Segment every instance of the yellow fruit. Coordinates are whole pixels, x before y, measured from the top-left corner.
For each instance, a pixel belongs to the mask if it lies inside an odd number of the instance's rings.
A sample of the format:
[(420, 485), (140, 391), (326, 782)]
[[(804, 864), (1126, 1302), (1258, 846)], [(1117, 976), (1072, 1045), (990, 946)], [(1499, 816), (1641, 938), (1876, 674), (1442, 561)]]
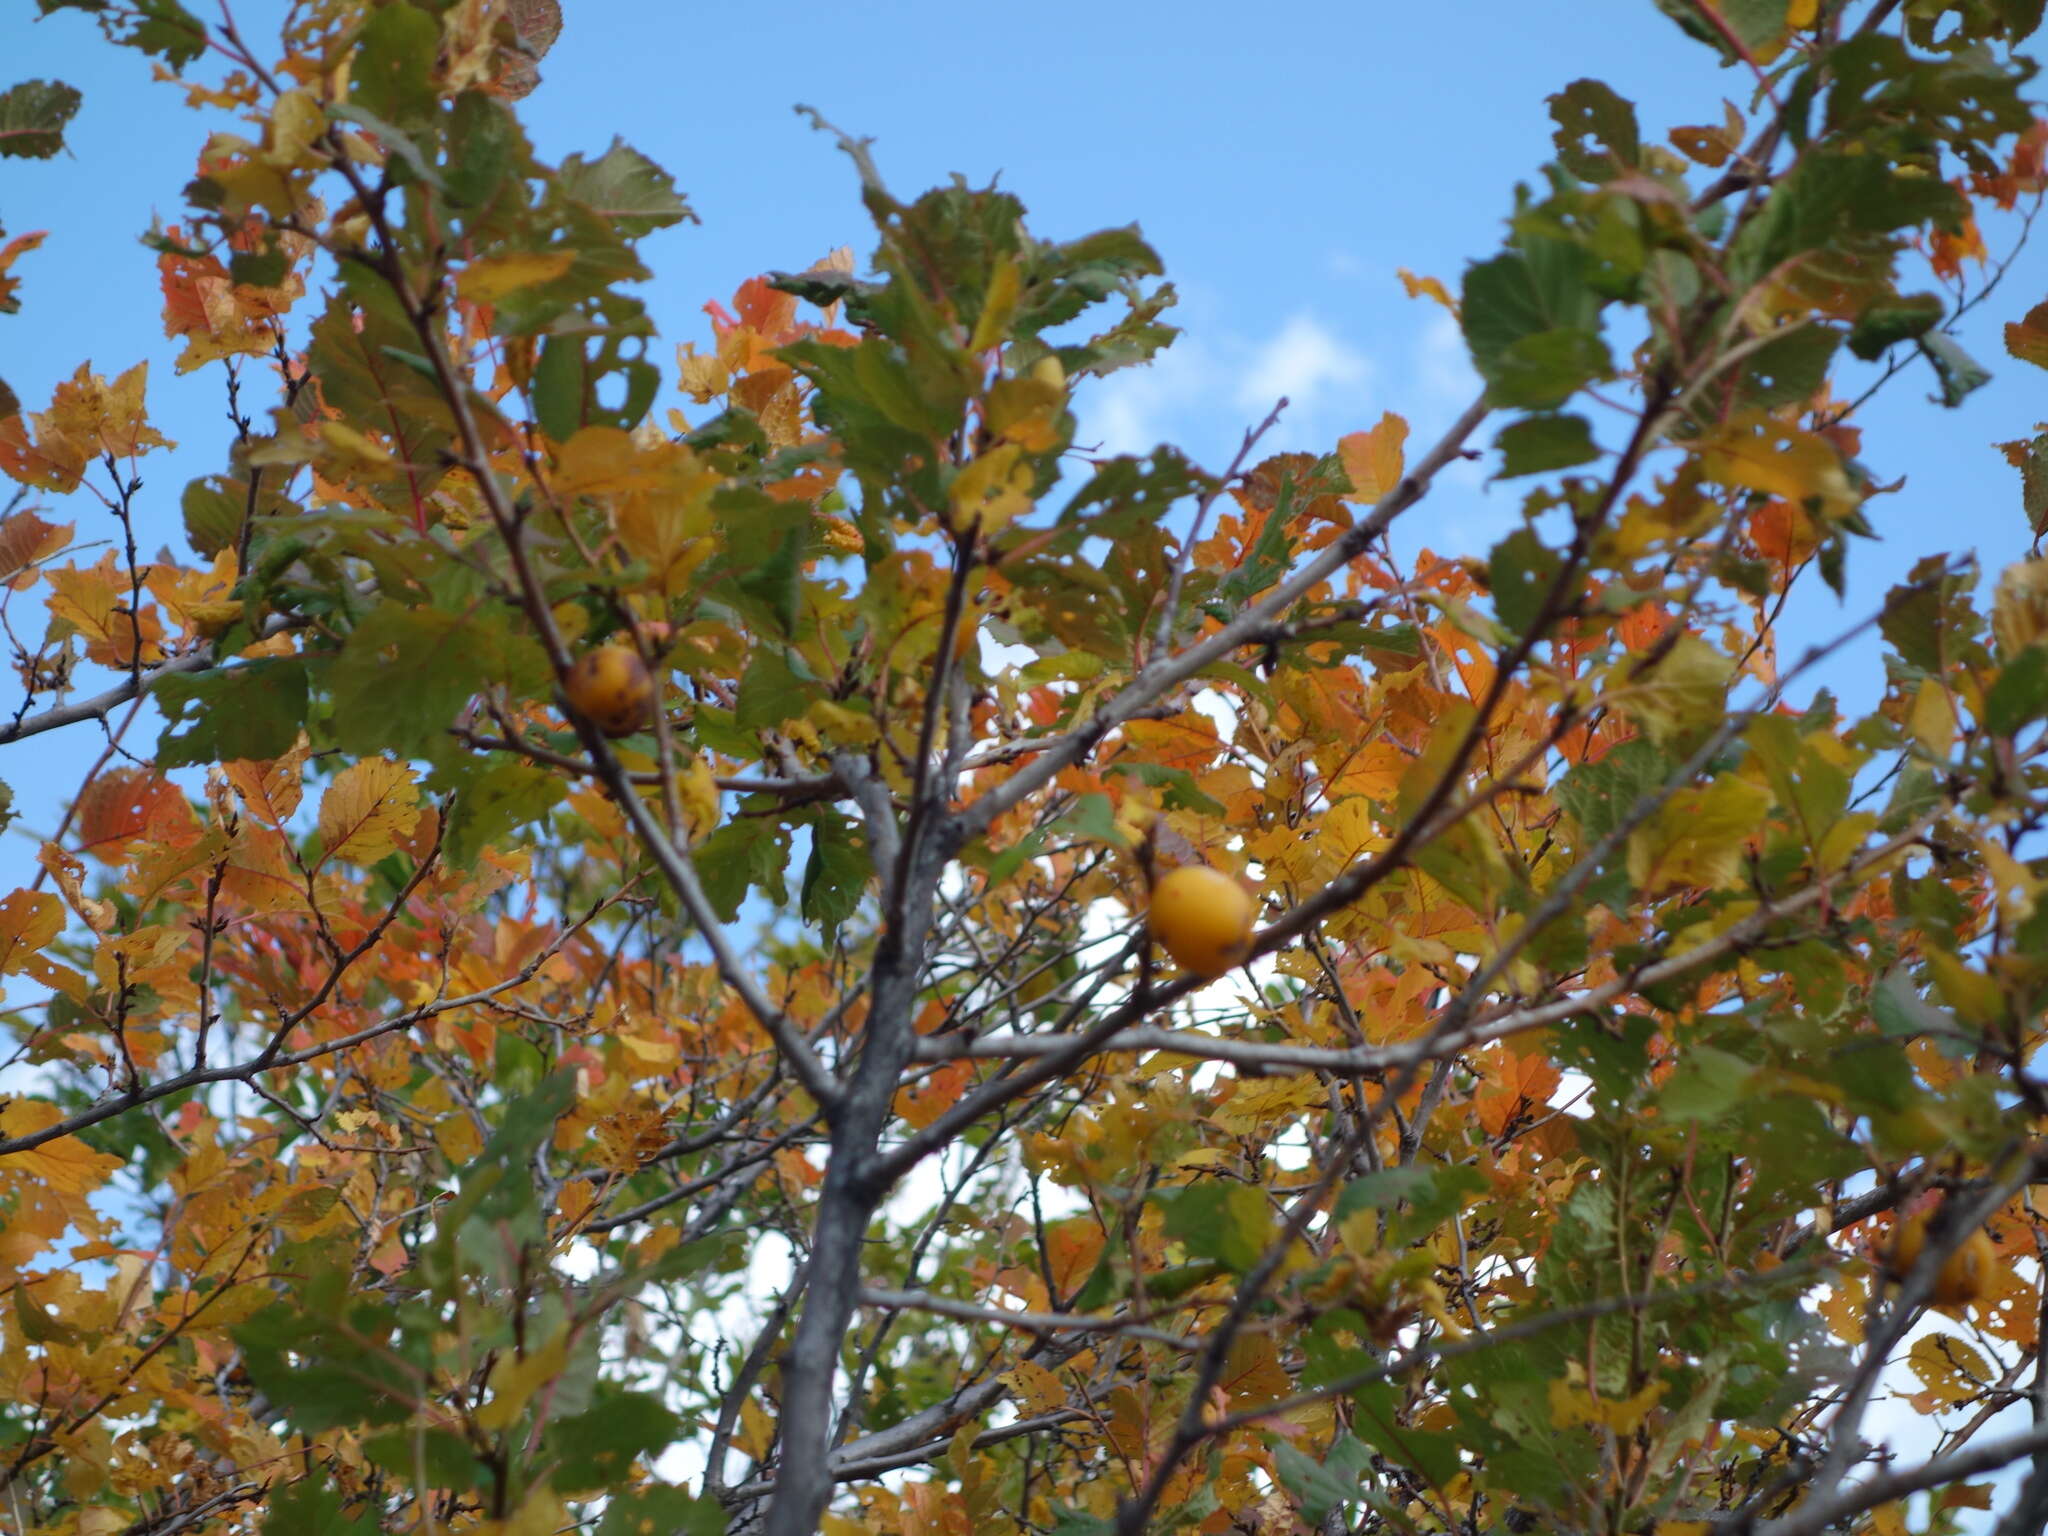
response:
[[(1981, 1228), (1970, 1233), (1947, 1257), (1935, 1279), (1930, 1296), (1931, 1303), (1941, 1306), (1962, 1306), (1981, 1300), (1989, 1291), (1997, 1261), (1996, 1251), (1988, 1234)], [(1922, 1252), (1933, 1211), (1922, 1211), (1903, 1220), (1897, 1230), (1889, 1257), (1890, 1269), (1901, 1278), (1911, 1271)]]
[(577, 660), (564, 679), (563, 688), (571, 707), (610, 737), (625, 737), (648, 727), (655, 703), (655, 684), (639, 655), (627, 646), (612, 644), (596, 647)]
[(1208, 866), (1189, 865), (1172, 870), (1159, 880), (1153, 892), (1147, 920), (1151, 935), (1182, 968), (1207, 980), (1219, 977), (1246, 958), (1256, 917), (1256, 902), (1236, 881)]

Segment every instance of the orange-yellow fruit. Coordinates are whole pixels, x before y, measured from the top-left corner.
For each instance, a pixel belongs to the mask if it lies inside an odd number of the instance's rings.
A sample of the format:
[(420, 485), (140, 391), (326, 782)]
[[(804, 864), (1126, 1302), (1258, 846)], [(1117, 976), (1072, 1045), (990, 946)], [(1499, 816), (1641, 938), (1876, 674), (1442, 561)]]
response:
[[(1970, 1233), (1947, 1257), (1935, 1279), (1929, 1299), (1937, 1306), (1963, 1306), (1980, 1300), (1989, 1292), (1998, 1257), (1989, 1235), (1981, 1228)], [(1903, 1220), (1897, 1230), (1889, 1257), (1891, 1270), (1902, 1277), (1911, 1271), (1923, 1250), (1933, 1211), (1922, 1211)]]
[(625, 737), (646, 728), (651, 721), (656, 695), (654, 682), (638, 654), (627, 646), (612, 644), (597, 647), (578, 658), (564, 679), (564, 692), (571, 706), (609, 737)]
[(1242, 961), (1249, 948), (1257, 911), (1253, 898), (1234, 880), (1210, 867), (1190, 864), (1173, 870), (1157, 881), (1147, 918), (1150, 933), (1181, 967), (1207, 980), (1219, 977)]

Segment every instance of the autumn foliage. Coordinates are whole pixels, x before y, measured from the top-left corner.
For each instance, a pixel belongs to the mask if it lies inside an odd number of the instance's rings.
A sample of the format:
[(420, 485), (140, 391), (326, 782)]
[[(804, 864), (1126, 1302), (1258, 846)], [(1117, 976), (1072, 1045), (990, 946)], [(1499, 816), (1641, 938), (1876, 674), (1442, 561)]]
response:
[[(183, 213), (150, 231), (178, 370), (218, 378), (231, 425), (172, 523), (136, 482), (160, 449), (144, 366), (72, 372), (43, 403), (0, 384), (0, 616), (17, 687), (0, 745), (75, 731), (104, 748), (0, 906), (6, 1061), (0, 1125), (0, 1524), (23, 1535), (659, 1532), (1878, 1533), (1949, 1530), (1993, 1507), (2016, 1533), (2048, 1519), (2038, 1172), (2048, 1177), (2048, 1094), (2034, 1064), (2048, 1018), (2048, 558), (1992, 572), (1887, 514), (1887, 445), (1858, 414), (1880, 388), (1931, 389), (1926, 431), (1986, 376), (1954, 337), (2048, 187), (2029, 86), (2040, 0), (1658, 0), (1734, 98), (1721, 122), (1670, 125), (1596, 81), (1561, 82), (1498, 251), (1410, 292), (1455, 314), (1485, 392), (1432, 444), (1391, 413), (1313, 454), (1265, 454), (1254, 422), (1234, 463), (1100, 453), (1078, 426), (1093, 389), (1172, 344), (1172, 290), (1137, 227), (1049, 237), (1010, 193), (959, 182), (906, 200), (839, 130), (874, 246), (748, 281), (670, 354), (653, 346), (638, 241), (693, 216), (668, 172), (629, 146), (543, 163), (517, 115), (563, 18), (553, 0), (320, 0), (262, 39), (169, 0), (40, 0), (79, 45), (141, 48), (207, 116)], [(1522, 496), (1520, 524), (1492, 547), (1398, 556), (1387, 534), (1465, 454)], [(77, 92), (36, 80), (0, 92), (0, 156), (56, 154)], [(1862, 540), (1881, 530), (1925, 556), (1882, 601), (1837, 610)], [(2048, 530), (2048, 425), (2012, 444), (2018, 519)], [(0, 312), (33, 302), (40, 232), (0, 240)], [(1867, 667), (1882, 701), (1858, 716), (1812, 685), (1822, 655)], [(2004, 334), (2013, 368), (2048, 367), (2048, 304), (2017, 301)], [(1781, 640), (1789, 613), (1828, 615), (1837, 637), (1811, 654)], [(1889, 1453), (1873, 1405), (1896, 1396), (1926, 1429)]]

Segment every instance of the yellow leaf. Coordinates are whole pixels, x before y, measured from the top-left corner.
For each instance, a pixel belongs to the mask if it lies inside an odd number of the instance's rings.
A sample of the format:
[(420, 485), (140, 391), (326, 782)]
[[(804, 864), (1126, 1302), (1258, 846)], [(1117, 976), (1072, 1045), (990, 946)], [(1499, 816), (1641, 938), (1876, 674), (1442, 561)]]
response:
[(742, 1404), (739, 1424), (734, 1440), (747, 1455), (758, 1461), (765, 1459), (775, 1441), (776, 1421), (759, 1404), (751, 1394)]
[(1822, 516), (1840, 518), (1855, 510), (1858, 500), (1836, 448), (1826, 439), (1782, 422), (1760, 409), (1738, 412), (1709, 439), (1701, 441), (1699, 461), (1703, 475), (1724, 484), (1760, 491), (1801, 505), (1817, 498)]
[(417, 791), (409, 764), (379, 757), (361, 759), (338, 774), (323, 794), (317, 823), (326, 861), (344, 858), (359, 865), (373, 864), (393, 851), (418, 817)]
[(1992, 977), (1969, 967), (1960, 957), (1948, 951), (1930, 946), (1925, 955), (1935, 987), (1944, 1002), (1965, 1022), (1980, 1027), (1994, 1026), (2005, 1017), (2006, 1007), (2003, 991)]
[(1068, 1396), (1065, 1387), (1050, 1369), (1026, 1359), (1000, 1375), (1000, 1380), (1009, 1387), (1017, 1399), (1020, 1408), (1026, 1415), (1037, 1415), (1051, 1412), (1066, 1405)]
[(1992, 626), (2001, 653), (2009, 662), (2038, 641), (2048, 638), (2048, 557), (2013, 564), (2002, 573), (1994, 598)]
[(161, 620), (153, 604), (136, 610), (129, 575), (119, 567), (115, 553), (111, 549), (92, 567), (73, 566), (48, 570), (46, 578), (50, 591), (48, 606), (52, 620), (85, 638), (87, 657), (105, 666), (126, 667), (138, 660), (148, 665), (163, 659)]
[(724, 361), (715, 355), (697, 355), (693, 343), (685, 343), (678, 346), (679, 387), (698, 403), (703, 404), (726, 392), (730, 386), (730, 373)]
[(1210, 1116), (1218, 1126), (1232, 1134), (1247, 1134), (1295, 1116), (1308, 1108), (1324, 1106), (1328, 1092), (1313, 1074), (1239, 1080), (1233, 1095)]
[[(1366, 799), (1354, 797), (1337, 801), (1325, 816), (1314, 840), (1317, 848), (1334, 856), (1338, 867), (1346, 866), (1363, 855), (1383, 847), (1387, 840), (1374, 818), (1371, 806)], [(1391, 800), (1396, 785), (1388, 784), (1384, 798)]]
[(1459, 307), (1440, 280), (1434, 277), (1420, 276), (1405, 268), (1399, 268), (1396, 273), (1409, 298), (1428, 297), (1441, 305), (1454, 316), (1459, 313)]
[(1916, 1340), (1908, 1351), (1908, 1364), (1936, 1404), (1946, 1406), (1965, 1401), (1996, 1381), (1997, 1376), (1977, 1349), (1961, 1338), (1945, 1334), (1927, 1334)]
[(1725, 715), (1726, 692), (1733, 669), (1731, 661), (1707, 641), (1687, 633), (1652, 665), (1637, 673), (1636, 658), (1624, 656), (1608, 672), (1609, 697), (1658, 745), (1665, 745), (1718, 723)]
[(505, 1520), (486, 1520), (467, 1528), (472, 1536), (553, 1536), (568, 1525), (565, 1506), (559, 1496), (544, 1487), (530, 1493), (515, 1514)]
[(1946, 759), (1956, 739), (1958, 724), (1955, 708), (1947, 690), (1938, 679), (1923, 679), (1916, 692), (1909, 718), (1909, 728), (1916, 742), (1934, 758)]
[(954, 480), (950, 495), (955, 512), (961, 523), (977, 523), (984, 534), (998, 531), (1033, 507), (1032, 490), (1035, 478), (1031, 465), (1023, 461), (1024, 447), (1019, 443), (1005, 442), (986, 452), (965, 466)]
[(1597, 1425), (1621, 1435), (1633, 1434), (1667, 1390), (1668, 1382), (1653, 1381), (1631, 1397), (1595, 1399), (1585, 1387), (1560, 1379), (1548, 1384), (1552, 1427), (1569, 1428), (1583, 1424)]
[(466, 1167), (482, 1151), (483, 1139), (474, 1122), (466, 1112), (458, 1110), (446, 1115), (434, 1124), (432, 1132), (436, 1144), (454, 1168)]
[(480, 304), (494, 304), (509, 294), (553, 281), (567, 272), (574, 263), (574, 253), (566, 249), (547, 252), (522, 252), (477, 260), (470, 263), (457, 279), (457, 291), (464, 299)]
[(540, 1347), (523, 1356), (503, 1355), (494, 1363), (489, 1380), (491, 1398), (474, 1413), (477, 1426), (488, 1431), (504, 1429), (515, 1423), (536, 1391), (560, 1375), (568, 1364), (569, 1334), (565, 1328)]
[(273, 106), (265, 137), (264, 162), (283, 171), (309, 166), (319, 158), (312, 149), (326, 127), (326, 117), (318, 98), (302, 88), (281, 92)]
[(64, 905), (53, 893), (18, 888), (0, 901), (0, 975), (25, 969), (27, 959), (57, 937), (64, 925)]
[(319, 423), (317, 430), (322, 441), (332, 452), (332, 457), (340, 462), (338, 467), (376, 472), (390, 467), (394, 461), (390, 452), (360, 431), (341, 422), (332, 420)]
[[(30, 417), (27, 424), (18, 416), (0, 420), (0, 471), (31, 485), (59, 492), (75, 490), (87, 466), (106, 454), (122, 459), (139, 456), (157, 447), (172, 448), (176, 445), (147, 425), (144, 403), (148, 364), (139, 362), (111, 383), (91, 371), (90, 363), (81, 365), (70, 379), (56, 385), (49, 410)], [(34, 425), (34, 443), (30, 442), (26, 425)]]
[(1745, 842), (1761, 823), (1772, 801), (1768, 791), (1746, 780), (1726, 776), (1705, 787), (1681, 789), (1671, 796), (1655, 817), (1631, 836), (1627, 847), (1630, 878), (1645, 894), (1683, 887), (1722, 889), (1739, 887)]
[(969, 343), (969, 352), (981, 352), (999, 344), (1005, 337), (1016, 310), (1021, 291), (1021, 269), (1012, 257), (1000, 256), (990, 276), (982, 308)]
[(1338, 441), (1339, 455), (1351, 489), (1343, 498), (1355, 502), (1373, 503), (1388, 495), (1400, 482), (1405, 468), (1405, 442), (1409, 429), (1404, 419), (1389, 411), (1373, 429), (1349, 434)]

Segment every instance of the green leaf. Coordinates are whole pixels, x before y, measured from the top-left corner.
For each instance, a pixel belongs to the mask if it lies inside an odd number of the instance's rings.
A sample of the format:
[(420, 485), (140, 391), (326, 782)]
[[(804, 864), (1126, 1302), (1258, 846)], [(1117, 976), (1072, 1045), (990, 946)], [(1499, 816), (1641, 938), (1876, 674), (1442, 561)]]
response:
[(1955, 407), (1972, 392), (1990, 382), (1991, 373), (1972, 358), (1952, 337), (1941, 331), (1931, 331), (1918, 338), (1918, 347), (1934, 367), (1940, 387), (1940, 401), (1946, 406)]
[(1493, 549), (1488, 566), (1496, 616), (1509, 631), (1518, 636), (1527, 634), (1541, 616), (1546, 600), (1564, 565), (1558, 553), (1548, 548), (1530, 528), (1516, 530)]
[(811, 700), (811, 692), (796, 675), (785, 655), (774, 645), (760, 644), (755, 647), (740, 681), (735, 723), (743, 730), (752, 730), (774, 727), (803, 715)]
[(323, 1466), (308, 1466), (300, 1477), (281, 1486), (274, 1483), (266, 1501), (267, 1511), (262, 1528), (263, 1536), (377, 1536), (378, 1525), (370, 1506), (348, 1515)]
[(392, 750), (409, 757), (446, 744), (446, 733), (468, 700), (489, 682), (517, 677), (538, 687), (545, 666), (532, 642), (516, 634), (496, 607), (445, 610), (385, 600), (357, 625), (333, 664), (328, 681), (333, 693), (333, 737), (345, 749), (356, 752)]
[(1180, 1241), (1192, 1258), (1217, 1260), (1233, 1273), (1243, 1273), (1257, 1263), (1272, 1232), (1272, 1219), (1264, 1193), (1253, 1185), (1205, 1181), (1151, 1197), (1164, 1208), (1166, 1235)]
[(176, 0), (130, 0), (117, 11), (107, 0), (38, 0), (42, 15), (72, 9), (100, 15), (102, 29), (112, 41), (164, 59), (176, 69), (202, 56), (208, 47), (205, 27)]
[(2017, 453), (2022, 481), (2022, 508), (2028, 520), (2030, 530), (2038, 535), (2048, 531), (2048, 433), (2030, 440), (2008, 445), (2008, 450)]
[(1336, 1202), (1335, 1217), (1340, 1221), (1361, 1209), (1405, 1210), (1390, 1226), (1389, 1243), (1397, 1248), (1408, 1245), (1433, 1232), (1487, 1186), (1485, 1178), (1473, 1167), (1456, 1165), (1430, 1166), (1410, 1164), (1369, 1173), (1347, 1183)]
[(1966, 575), (1942, 574), (1943, 559), (1932, 556), (1913, 567), (1910, 582), (1890, 589), (1879, 622), (1880, 632), (1904, 660), (1929, 675), (1938, 674), (1974, 640), (1981, 624), (1967, 597), (1971, 579)]
[(516, 118), (501, 101), (480, 91), (469, 90), (457, 97), (450, 117), (443, 185), (447, 198), (455, 208), (473, 212), (490, 208), (506, 193), (508, 201), (525, 195), (516, 175), (528, 158), (527, 142)]
[(1589, 182), (1603, 182), (1637, 164), (1640, 158), (1640, 133), (1633, 105), (1599, 80), (1580, 79), (1549, 98), (1550, 114), (1558, 126), (1553, 136), (1559, 159), (1573, 174)]
[(403, 1480), (423, 1472), (435, 1487), (471, 1493), (488, 1486), (492, 1470), (478, 1459), (465, 1440), (450, 1430), (409, 1424), (369, 1438), (363, 1445), (363, 1454), (373, 1465)]
[(531, 402), (540, 428), (557, 443), (564, 442), (583, 425), (586, 389), (584, 352), (581, 337), (559, 334), (548, 336), (542, 344), (530, 383)]
[(1602, 300), (1589, 285), (1591, 258), (1582, 247), (1559, 240), (1531, 236), (1522, 248), (1470, 267), (1464, 276), (1461, 324), (1476, 367), (1488, 382), (1496, 403), (1546, 409), (1561, 403), (1584, 381), (1611, 369), (1611, 362), (1597, 333)]
[(1560, 783), (1556, 794), (1564, 808), (1579, 824), (1581, 834), (1580, 849), (1588, 848), (1612, 832), (1643, 797), (1660, 791), (1675, 765), (1645, 738), (1636, 737), (1611, 749), (1597, 762), (1575, 766)]
[(0, 157), (49, 159), (64, 149), (63, 130), (80, 105), (80, 93), (66, 83), (43, 80), (28, 80), (0, 93)]
[(816, 924), (828, 934), (837, 930), (857, 910), (871, 871), (866, 848), (852, 822), (836, 815), (822, 817), (811, 825), (811, 846), (800, 890), (801, 911), (805, 921)]
[(1826, 379), (1835, 354), (1843, 339), (1840, 330), (1811, 323), (1793, 327), (1750, 354), (1743, 367), (1741, 394), (1743, 401), (1769, 407), (1802, 402), (1812, 396)]
[(693, 1497), (680, 1487), (652, 1486), (609, 1500), (592, 1536), (722, 1536), (728, 1527), (725, 1512), (715, 1500)]
[(1533, 334), (1514, 341), (1496, 357), (1488, 376), (1490, 401), (1499, 406), (1547, 410), (1562, 404), (1586, 384), (1612, 374), (1612, 359), (1604, 341), (1594, 331), (1560, 328)]
[(735, 921), (750, 886), (758, 885), (779, 896), (786, 843), (778, 825), (766, 819), (755, 817), (730, 820), (713, 831), (694, 853), (694, 863), (709, 901), (722, 922)]
[(1498, 478), (1511, 478), (1571, 467), (1597, 459), (1600, 451), (1592, 437), (1590, 423), (1578, 414), (1527, 416), (1511, 424), (1498, 435), (1495, 445), (1504, 458)]
[(431, 121), (438, 103), (432, 75), (439, 46), (439, 29), (432, 16), (403, 0), (376, 9), (362, 29), (349, 75), (351, 101), (362, 109), (408, 131)]
[(290, 751), (308, 717), (308, 667), (298, 659), (262, 658), (195, 675), (173, 674), (158, 679), (151, 691), (168, 724), (158, 742), (156, 758), (160, 766), (171, 767), (246, 759), (270, 760)]
[(1692, 1044), (1682, 1052), (1676, 1069), (1658, 1097), (1661, 1114), (1677, 1122), (1706, 1122), (1718, 1119), (1741, 1102), (1754, 1069), (1749, 1061), (1709, 1046)]
[(2036, 644), (2023, 651), (2004, 667), (1985, 696), (1985, 724), (1994, 735), (2010, 737), (2029, 724), (2048, 716), (2048, 646)]
[(1278, 1436), (1271, 1441), (1275, 1467), (1281, 1484), (1295, 1500), (1307, 1525), (1319, 1528), (1330, 1511), (1361, 1501), (1363, 1484), (1373, 1473), (1371, 1453), (1348, 1432), (1339, 1436), (1321, 1464)]
[(696, 217), (664, 169), (616, 137), (605, 154), (592, 162), (576, 154), (563, 161), (556, 178), (562, 192), (587, 206), (608, 224), (627, 236), (637, 236)]
[(481, 770), (459, 780), (448, 817), (444, 846), (449, 861), (460, 870), (473, 869), (482, 851), (515, 829), (542, 820), (567, 793), (568, 786), (561, 777), (508, 755), (492, 757)]
[(561, 1459), (550, 1477), (555, 1487), (568, 1492), (593, 1491), (621, 1483), (636, 1457), (652, 1458), (675, 1440), (681, 1428), (679, 1419), (655, 1397), (646, 1393), (601, 1389), (597, 1402), (588, 1410), (549, 1425), (547, 1447)]
[(778, 544), (764, 557), (742, 570), (734, 583), (739, 592), (761, 606), (763, 615), (779, 634), (792, 635), (796, 629), (801, 603), (802, 569), (807, 532), (801, 524), (793, 524), (785, 530)]
[(1940, 322), (1945, 313), (1945, 303), (1938, 294), (1922, 293), (1905, 296), (1892, 296), (1869, 305), (1860, 313), (1848, 338), (1849, 349), (1856, 356), (1867, 361), (1875, 360), (1896, 343), (1919, 338)]

